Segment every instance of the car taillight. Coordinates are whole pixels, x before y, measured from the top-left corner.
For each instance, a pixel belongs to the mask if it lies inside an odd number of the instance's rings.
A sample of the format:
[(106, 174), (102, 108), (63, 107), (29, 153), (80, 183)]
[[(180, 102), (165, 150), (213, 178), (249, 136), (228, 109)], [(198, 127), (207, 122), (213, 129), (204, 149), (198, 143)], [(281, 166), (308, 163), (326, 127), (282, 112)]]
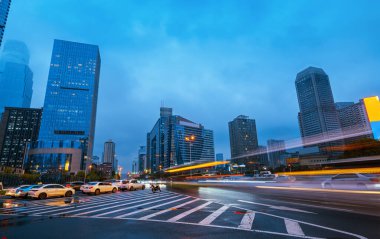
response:
[(370, 181), (378, 183), (380, 182), (380, 178), (371, 178)]
[(23, 192), (23, 190), (19, 190), (19, 192)]
[(92, 186), (88, 188), (90, 189), (94, 188), (92, 187)]
[(71, 185), (70, 184), (66, 184), (66, 187), (71, 187)]

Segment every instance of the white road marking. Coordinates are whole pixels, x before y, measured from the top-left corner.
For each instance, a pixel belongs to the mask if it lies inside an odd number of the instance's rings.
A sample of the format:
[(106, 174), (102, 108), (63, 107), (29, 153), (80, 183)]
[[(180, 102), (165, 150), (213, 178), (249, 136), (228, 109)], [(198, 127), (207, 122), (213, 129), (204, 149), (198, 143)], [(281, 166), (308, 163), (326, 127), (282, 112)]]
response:
[(251, 211), (248, 210), (244, 215), (239, 226), (238, 226), (240, 229), (251, 230), (252, 226), (255, 216), (255, 212)]
[(248, 201), (242, 200), (238, 200), (238, 201), (246, 203), (259, 205), (264, 206), (266, 206), (270, 208), (280, 210), (284, 210), (298, 212), (313, 214), (318, 214), (316, 213), (307, 211), (299, 209), (293, 208), (282, 206), (278, 206), (266, 204), (259, 203)]
[(192, 203), (201, 200), (197, 198), (193, 200), (179, 205), (174, 206), (174, 207), (163, 210), (146, 216), (139, 218), (139, 220), (146, 220), (159, 215), (173, 210), (173, 208), (179, 208)]
[(296, 235), (303, 236), (305, 235), (303, 231), (298, 222), (291, 220), (286, 219), (284, 220), (287, 232), (292, 235)]
[(203, 204), (190, 210), (184, 212), (174, 217), (167, 220), (169, 222), (175, 222), (191, 214), (192, 213), (193, 213), (209, 205), (214, 202), (207, 202)]
[(135, 214), (149, 210), (155, 208), (162, 206), (163, 206), (180, 201), (190, 198), (190, 196), (186, 196), (188, 197), (178, 199), (176, 200), (167, 202), (162, 204), (156, 205), (146, 208), (138, 210), (115, 217), (116, 218), (121, 218)]
[(207, 225), (210, 224), (218, 217), (230, 207), (226, 205), (223, 206), (219, 208), (219, 209), (215, 211), (211, 214), (201, 221), (200, 220), (199, 224), (203, 225)]
[[(162, 198), (161, 196), (160, 200), (157, 200), (141, 204), (132, 206), (130, 207), (122, 208), (117, 210), (111, 211), (97, 215), (98, 216), (102, 216), (110, 214), (117, 212), (123, 211), (135, 208), (137, 206), (142, 206), (158, 202), (174, 198), (178, 197), (181, 195), (176, 195), (178, 196), (175, 196), (167, 198), (168, 197)], [(144, 201), (143, 199), (142, 201)]]

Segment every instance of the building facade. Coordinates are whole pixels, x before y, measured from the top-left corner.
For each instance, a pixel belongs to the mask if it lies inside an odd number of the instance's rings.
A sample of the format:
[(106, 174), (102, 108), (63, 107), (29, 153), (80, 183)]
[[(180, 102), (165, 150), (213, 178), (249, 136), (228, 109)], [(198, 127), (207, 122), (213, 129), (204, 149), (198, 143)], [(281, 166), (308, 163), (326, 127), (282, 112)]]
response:
[(37, 141), (41, 121), (42, 109), (22, 108), (6, 107), (1, 119), (0, 128), (0, 165), (13, 168), (23, 168), (25, 153), (29, 144)]
[(231, 152), (231, 158), (239, 157), (255, 150), (258, 149), (258, 140), (255, 120), (243, 115), (240, 115), (232, 121), (228, 123), (229, 129), (230, 146)]
[(143, 173), (147, 167), (146, 166), (146, 146), (140, 146), (138, 153), (138, 171), (141, 173)]
[[(77, 150), (81, 150), (79, 162), (79, 170), (85, 170), (91, 161), (93, 147), (97, 104), (100, 66), (101, 62), (98, 46), (94, 45), (59, 40), (55, 40), (53, 48), (47, 85), (44, 105), (44, 109), (39, 136), (39, 143), (34, 146), (44, 148), (31, 148), (35, 151), (38, 151), (38, 157), (34, 153), (28, 160), (35, 162), (38, 160), (39, 170), (42, 171), (56, 169), (61, 167), (68, 171), (74, 172), (78, 170), (77, 166), (78, 162), (71, 162), (70, 159), (77, 160), (78, 153)], [(44, 166), (49, 165), (50, 169)]]
[(375, 96), (371, 97), (367, 97), (363, 99), (363, 102), (365, 106), (366, 111), (371, 128), (373, 136), (374, 139), (380, 141), (380, 101), (378, 96)]
[[(175, 166), (191, 163), (199, 160), (210, 161), (215, 161), (214, 144), (213, 131), (206, 129), (200, 124), (195, 123), (178, 115), (172, 115), (172, 109), (170, 108), (161, 107), (160, 112), (160, 117), (157, 121), (151, 132), (147, 134), (147, 161), (150, 172), (155, 172)], [(185, 140), (191, 137), (191, 140)]]
[(109, 140), (104, 143), (103, 159), (103, 163), (109, 163), (111, 164), (114, 171), (117, 171), (116, 157), (115, 144), (112, 140)]
[(285, 165), (283, 160), (282, 155), (286, 153), (285, 146), (285, 142), (284, 140), (280, 140), (270, 139), (271, 140), (267, 140), (268, 163), (269, 164), (268, 166), (274, 169), (280, 167), (281, 165)]
[(1, 0), (0, 3), (0, 48), (1, 46), (3, 37), (5, 29), (8, 16), (11, 3), (11, 0)]
[(342, 145), (342, 140), (334, 140), (341, 138), (341, 129), (337, 111), (335, 107), (333, 95), (328, 75), (320, 68), (313, 67), (309, 67), (299, 73), (298, 72), (295, 82), (300, 112), (299, 112), (298, 117), (301, 134), (304, 146), (308, 146), (318, 144), (320, 150), (332, 155), (336, 153), (328, 150), (333, 146)]
[(27, 47), (23, 42), (12, 40), (6, 42), (0, 59), (0, 112), (4, 111), (4, 107), (12, 107), (29, 108), (31, 104), (33, 89), (32, 91), (33, 83), (33, 74), (28, 65), (29, 63), (29, 51)]

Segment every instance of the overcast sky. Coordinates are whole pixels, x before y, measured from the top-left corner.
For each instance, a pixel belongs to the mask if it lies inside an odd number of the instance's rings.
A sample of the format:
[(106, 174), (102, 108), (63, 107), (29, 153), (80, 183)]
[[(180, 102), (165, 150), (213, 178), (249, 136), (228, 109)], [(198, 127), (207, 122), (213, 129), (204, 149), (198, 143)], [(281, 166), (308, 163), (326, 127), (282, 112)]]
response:
[(34, 74), (34, 91), (32, 107), (42, 107), (44, 98), (51, 54), (54, 38), (99, 45), (102, 59), (95, 143), (95, 154), (101, 156), (105, 140), (112, 139), (116, 142), (116, 150), (119, 161), (124, 168), (130, 168), (132, 160), (136, 158), (139, 145), (146, 144), (146, 134), (153, 126), (158, 118), (161, 102), (174, 109), (174, 113), (201, 124), (214, 131), (215, 151), (230, 156), (228, 131), (228, 122), (241, 113), (256, 119), (260, 144), (266, 144), (267, 139), (291, 139), (299, 137), (297, 118), (298, 106), (294, 82), (296, 73), (309, 66), (322, 67), (329, 76), (336, 101), (356, 101), (365, 96), (380, 95), (380, 1), (302, 1), (290, 0), (273, 1), (235, 0), (219, 1), (192, 0), (174, 1), (154, 0), (150, 1), (102, 0), (13, 0), (10, 10), (4, 38), (24, 41), (30, 49), (31, 55), (30, 66)]

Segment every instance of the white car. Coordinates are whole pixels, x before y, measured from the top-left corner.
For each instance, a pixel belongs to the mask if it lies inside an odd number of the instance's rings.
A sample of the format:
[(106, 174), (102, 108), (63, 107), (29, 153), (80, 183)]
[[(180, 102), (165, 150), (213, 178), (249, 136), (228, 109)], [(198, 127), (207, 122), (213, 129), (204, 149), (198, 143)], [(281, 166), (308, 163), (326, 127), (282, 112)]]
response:
[(44, 184), (46, 185), (42, 185), (39, 187), (30, 189), (28, 193), (28, 197), (41, 199), (45, 199), (51, 197), (59, 197), (57, 196), (71, 197), (74, 193), (75, 195), (75, 190), (71, 188), (68, 188), (58, 184)]
[(127, 186), (127, 190), (131, 191), (139, 189), (144, 190), (145, 188), (145, 184), (141, 183), (134, 179), (133, 179), (131, 180), (130, 180)]
[(87, 194), (93, 194), (98, 195), (101, 193), (105, 193), (109, 192), (116, 193), (117, 191), (117, 186), (116, 186), (109, 182), (90, 182), (86, 184), (81, 186), (80, 190), (84, 193)]
[(112, 179), (110, 180), (105, 180), (104, 182), (112, 183), (112, 185), (116, 186), (118, 190), (119, 190), (123, 191), (127, 189), (127, 184), (130, 182), (126, 180), (120, 180)]
[(380, 175), (370, 174), (350, 173), (346, 173), (348, 174), (339, 174), (332, 177), (328, 179), (321, 183), (321, 187), (327, 189), (344, 189), (375, 190), (379, 190), (380, 188)]
[(5, 196), (9, 196), (14, 197), (17, 195), (15, 195), (17, 190), (20, 189), (26, 188), (30, 186), (28, 185), (21, 185), (21, 186), (14, 188), (9, 189), (5, 194)]

